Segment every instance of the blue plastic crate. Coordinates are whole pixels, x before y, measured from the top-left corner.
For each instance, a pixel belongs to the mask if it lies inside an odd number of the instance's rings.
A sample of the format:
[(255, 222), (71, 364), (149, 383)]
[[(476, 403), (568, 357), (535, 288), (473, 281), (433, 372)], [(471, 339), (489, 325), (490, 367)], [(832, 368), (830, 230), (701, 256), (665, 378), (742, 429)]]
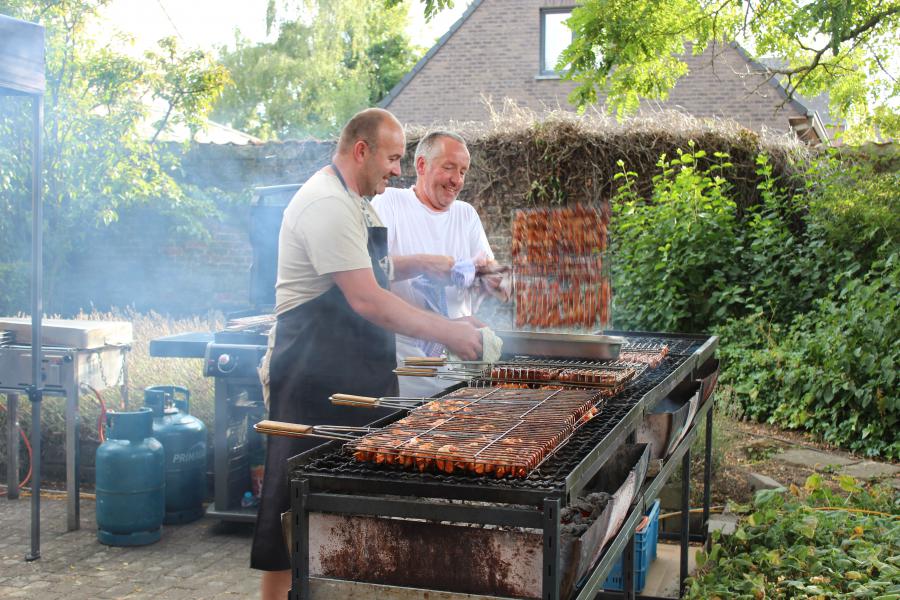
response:
[[(648, 524), (643, 531), (635, 533), (634, 554), (635, 583), (634, 588), (635, 592), (641, 592), (645, 586), (647, 572), (652, 561), (656, 559), (657, 553), (660, 502), (657, 498), (647, 513), (649, 520)], [(621, 556), (613, 567), (604, 583), (604, 588), (613, 591), (623, 591), (623, 561)]]

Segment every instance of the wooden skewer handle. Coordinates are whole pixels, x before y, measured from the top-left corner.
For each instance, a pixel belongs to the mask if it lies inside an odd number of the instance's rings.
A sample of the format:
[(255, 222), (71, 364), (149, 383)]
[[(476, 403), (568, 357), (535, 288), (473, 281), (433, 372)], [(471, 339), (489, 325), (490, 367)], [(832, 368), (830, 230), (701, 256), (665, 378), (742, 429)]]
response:
[(254, 429), (261, 433), (273, 435), (282, 435), (291, 436), (312, 434), (314, 430), (313, 426), (292, 423), (268, 420), (263, 420), (254, 425)]
[(424, 368), (408, 368), (400, 367), (393, 371), (396, 375), (401, 376), (426, 377), (435, 377), (436, 371), (432, 369)]
[(349, 405), (358, 406), (362, 404), (376, 406), (379, 404), (379, 399), (374, 397), (359, 396), (355, 395), (336, 393), (330, 396), (331, 403), (335, 405)]
[(443, 366), (447, 361), (441, 357), (408, 357), (404, 359), (404, 364), (408, 366)]

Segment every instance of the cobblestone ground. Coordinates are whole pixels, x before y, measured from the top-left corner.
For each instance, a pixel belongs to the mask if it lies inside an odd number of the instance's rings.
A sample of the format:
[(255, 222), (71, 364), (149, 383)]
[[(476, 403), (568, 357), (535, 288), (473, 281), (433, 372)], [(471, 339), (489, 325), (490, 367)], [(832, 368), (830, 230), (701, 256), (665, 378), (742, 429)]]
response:
[(258, 598), (259, 573), (248, 568), (252, 529), (248, 524), (232, 524), (204, 518), (186, 525), (164, 526), (162, 539), (153, 545), (127, 548), (105, 546), (96, 540), (95, 502), (84, 498), (81, 502), (81, 530), (66, 533), (66, 512), (64, 498), (41, 498), (41, 559), (28, 563), (23, 559), (30, 548), (30, 497), (24, 496), (16, 501), (0, 496), (0, 598), (58, 599), (69, 600), (126, 598), (130, 599), (179, 600), (215, 598)]

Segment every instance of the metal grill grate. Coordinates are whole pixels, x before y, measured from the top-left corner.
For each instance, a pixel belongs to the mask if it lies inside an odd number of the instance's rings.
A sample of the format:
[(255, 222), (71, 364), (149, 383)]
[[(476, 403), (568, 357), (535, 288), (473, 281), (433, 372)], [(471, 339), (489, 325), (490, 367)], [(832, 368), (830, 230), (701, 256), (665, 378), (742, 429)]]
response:
[(300, 463), (295, 463), (294, 476), (312, 475), (343, 488), (374, 493), (397, 493), (396, 484), (413, 485), (424, 492), (423, 486), (444, 489), (448, 486), (467, 486), (493, 492), (491, 498), (501, 498), (505, 492), (512, 498), (516, 491), (551, 493), (564, 493), (567, 477), (592, 449), (611, 433), (637, 403), (649, 392), (669, 378), (708, 339), (700, 336), (645, 336), (628, 333), (617, 333), (638, 342), (652, 341), (669, 345), (670, 353), (657, 369), (648, 369), (630, 382), (622, 393), (601, 407), (598, 414), (575, 432), (568, 441), (525, 478), (510, 478), (498, 479), (462, 473), (449, 474), (425, 472), (401, 471), (369, 463), (360, 463), (336, 444), (311, 453)]
[(414, 410), (406, 417), (346, 445), (358, 460), (427, 471), (435, 469), (449, 473), (464, 471), (481, 475), (524, 477), (570, 437), (581, 423), (595, 414), (599, 395), (597, 391), (532, 389), (512, 390), (495, 387), (486, 389), (462, 389), (430, 402)]

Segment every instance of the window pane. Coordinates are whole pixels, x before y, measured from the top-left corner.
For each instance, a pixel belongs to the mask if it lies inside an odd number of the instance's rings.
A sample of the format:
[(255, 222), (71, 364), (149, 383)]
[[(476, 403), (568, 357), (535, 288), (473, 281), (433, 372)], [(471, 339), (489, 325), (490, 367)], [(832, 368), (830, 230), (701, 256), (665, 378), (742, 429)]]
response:
[(571, 16), (571, 12), (545, 12), (543, 15), (544, 21), (543, 25), (544, 41), (543, 67), (545, 71), (552, 72), (556, 70), (556, 65), (562, 52), (572, 41), (572, 31), (563, 23)]

